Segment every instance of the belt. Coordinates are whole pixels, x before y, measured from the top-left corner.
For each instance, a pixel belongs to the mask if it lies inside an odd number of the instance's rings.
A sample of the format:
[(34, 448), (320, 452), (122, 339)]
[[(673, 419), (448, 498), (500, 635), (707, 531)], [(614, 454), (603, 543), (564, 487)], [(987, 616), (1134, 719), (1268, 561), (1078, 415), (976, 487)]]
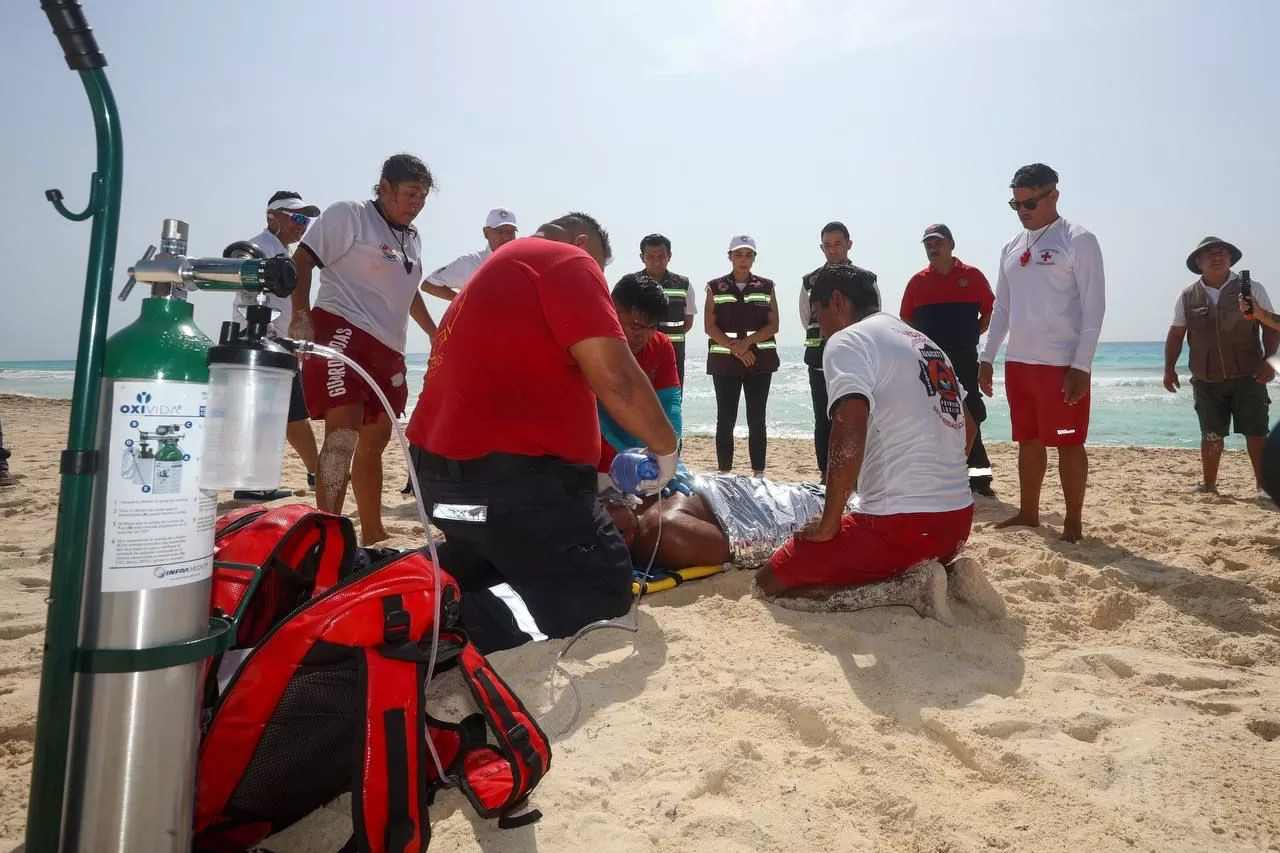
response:
[(532, 456), (495, 452), (475, 459), (456, 460), (420, 449), (417, 461), (418, 471), (436, 480), (463, 482), (491, 481), (508, 477), (531, 476), (553, 476), (559, 479), (568, 492), (595, 491), (597, 482), (595, 469), (588, 465), (571, 463), (554, 456)]

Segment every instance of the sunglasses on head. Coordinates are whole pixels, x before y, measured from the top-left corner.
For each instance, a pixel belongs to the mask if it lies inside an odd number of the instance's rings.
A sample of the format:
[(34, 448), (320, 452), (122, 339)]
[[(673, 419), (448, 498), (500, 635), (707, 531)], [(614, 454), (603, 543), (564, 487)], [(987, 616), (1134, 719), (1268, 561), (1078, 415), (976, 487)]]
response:
[(1051, 189), (1035, 197), (1021, 201), (1012, 198), (1008, 203), (1011, 209), (1016, 211), (1022, 208), (1028, 211), (1032, 211), (1036, 209), (1039, 201), (1045, 198), (1054, 191)]

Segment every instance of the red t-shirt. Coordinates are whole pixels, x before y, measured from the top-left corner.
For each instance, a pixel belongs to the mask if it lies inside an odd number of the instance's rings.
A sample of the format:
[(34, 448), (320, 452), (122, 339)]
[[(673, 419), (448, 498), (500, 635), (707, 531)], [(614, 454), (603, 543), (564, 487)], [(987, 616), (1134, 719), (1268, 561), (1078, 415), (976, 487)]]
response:
[(609, 337), (626, 341), (600, 267), (584, 250), (570, 244), (531, 237), (515, 240), (492, 253), (441, 317), (421, 396), (408, 425), (408, 439), (428, 451), (457, 460), (475, 459), (494, 452), (534, 456), (550, 455), (572, 463), (593, 464), (600, 458), (600, 431), (595, 396), (568, 348), (588, 338)]
[[(679, 378), (674, 347), (668, 336), (657, 331), (643, 349), (635, 355), (637, 362), (648, 378), (655, 391), (680, 387)], [(617, 451), (602, 437), (600, 460), (597, 471), (607, 473)]]
[(902, 299), (900, 318), (919, 329), (945, 350), (977, 347), (979, 338), (979, 315), (991, 314), (995, 298), (988, 281), (980, 270), (955, 258), (952, 270), (945, 276), (928, 267), (914, 275), (908, 283)]

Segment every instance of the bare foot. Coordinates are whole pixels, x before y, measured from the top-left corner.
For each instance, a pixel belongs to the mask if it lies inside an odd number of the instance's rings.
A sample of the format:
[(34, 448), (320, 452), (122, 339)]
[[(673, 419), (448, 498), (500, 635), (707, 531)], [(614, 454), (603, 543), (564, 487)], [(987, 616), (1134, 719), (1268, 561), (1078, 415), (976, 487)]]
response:
[(1041, 525), (1038, 516), (1028, 516), (1020, 512), (1014, 516), (995, 524), (995, 529), (1003, 529), (1013, 527), (1037, 527)]
[(390, 538), (390, 533), (389, 535), (383, 527), (366, 532), (361, 530), (361, 545), (364, 547), (370, 547), (376, 543)]
[(999, 592), (995, 589), (987, 578), (976, 560), (963, 556), (946, 567), (948, 592), (955, 599), (969, 604), (990, 619), (1001, 618), (1007, 613), (1005, 603)]
[(1064, 528), (1059, 540), (1070, 543), (1078, 543), (1083, 539), (1082, 524), (1079, 520), (1068, 520), (1064, 522)]

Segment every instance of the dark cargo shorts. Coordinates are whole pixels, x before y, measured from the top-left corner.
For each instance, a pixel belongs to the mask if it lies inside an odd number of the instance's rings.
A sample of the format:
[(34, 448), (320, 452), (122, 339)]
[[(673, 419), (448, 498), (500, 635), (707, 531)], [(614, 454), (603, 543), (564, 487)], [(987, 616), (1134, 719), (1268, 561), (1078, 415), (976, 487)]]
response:
[(1269, 430), (1269, 395), (1266, 386), (1249, 376), (1220, 382), (1208, 382), (1192, 379), (1194, 403), (1204, 441), (1221, 441), (1229, 432), (1234, 422), (1234, 433), (1248, 437), (1265, 437)]

